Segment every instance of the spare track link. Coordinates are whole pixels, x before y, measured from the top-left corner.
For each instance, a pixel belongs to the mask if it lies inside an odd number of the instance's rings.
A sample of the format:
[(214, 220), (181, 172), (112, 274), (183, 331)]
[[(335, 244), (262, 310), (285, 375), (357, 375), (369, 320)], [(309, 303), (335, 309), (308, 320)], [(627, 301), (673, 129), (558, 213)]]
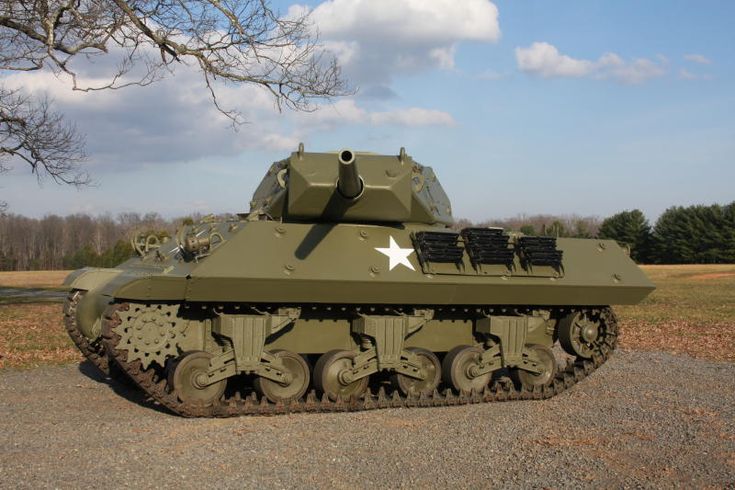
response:
[(80, 332), (77, 326), (76, 315), (76, 308), (80, 300), (84, 294), (84, 291), (78, 290), (71, 290), (64, 303), (64, 324), (67, 332), (71, 339), (84, 356), (89, 361), (107, 376), (110, 376), (110, 368), (104, 345), (100, 341), (91, 342)]
[(441, 393), (436, 390), (429, 396), (401, 396), (397, 389), (388, 393), (381, 387), (377, 393), (368, 392), (358, 398), (330, 400), (325, 396), (319, 398), (312, 389), (305, 398), (287, 404), (270, 402), (264, 397), (259, 397), (254, 393), (244, 398), (238, 394), (221, 400), (216, 404), (205, 406), (182, 403), (175, 394), (169, 391), (166, 378), (161, 378), (153, 368), (143, 369), (140, 360), (127, 362), (127, 351), (115, 349), (121, 337), (112, 330), (121, 322), (116, 311), (129, 309), (128, 303), (110, 305), (105, 312), (102, 327), (103, 341), (112, 358), (147, 395), (174, 413), (186, 417), (227, 417), (247, 415), (274, 415), (296, 413), (345, 412), (388, 408), (435, 407), (507, 401), (548, 399), (570, 388), (588, 376), (610, 358), (617, 345), (617, 320), (611, 308), (603, 308), (599, 318), (606, 323), (608, 334), (602, 349), (589, 360), (579, 359), (569, 360), (564, 368), (560, 370), (551, 384), (531, 391), (516, 389), (508, 378), (502, 379), (480, 392), (476, 391), (457, 393), (448, 388)]

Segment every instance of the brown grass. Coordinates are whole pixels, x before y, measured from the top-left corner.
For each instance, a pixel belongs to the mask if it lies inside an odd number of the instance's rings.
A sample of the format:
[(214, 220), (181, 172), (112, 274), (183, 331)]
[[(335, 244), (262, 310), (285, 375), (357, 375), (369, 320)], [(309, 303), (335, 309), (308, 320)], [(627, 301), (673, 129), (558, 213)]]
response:
[(640, 350), (661, 350), (688, 354), (696, 357), (717, 360), (735, 361), (735, 265), (699, 265), (643, 266), (643, 270), (656, 285), (658, 289), (639, 305), (616, 307), (623, 329), (621, 340), (622, 347)]
[(52, 364), (61, 364), (80, 361), (82, 357), (67, 335), (63, 325), (63, 318), (62, 305), (56, 304), (18, 304), (16, 305), (0, 305), (0, 369), (9, 367), (20, 368), (26, 368)]
[(24, 288), (54, 288), (61, 287), (65, 278), (72, 271), (5, 271), (0, 273), (0, 286)]

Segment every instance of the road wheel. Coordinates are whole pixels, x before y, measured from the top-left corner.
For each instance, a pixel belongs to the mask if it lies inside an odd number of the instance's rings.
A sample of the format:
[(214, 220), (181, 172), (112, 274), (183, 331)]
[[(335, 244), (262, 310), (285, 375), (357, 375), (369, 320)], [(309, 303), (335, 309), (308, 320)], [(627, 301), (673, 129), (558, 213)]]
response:
[(262, 377), (255, 378), (254, 385), (255, 389), (262, 395), (272, 402), (276, 403), (281, 402), (286, 403), (300, 399), (306, 392), (309, 386), (311, 374), (310, 369), (307, 363), (301, 355), (285, 350), (276, 350), (271, 353), (275, 358), (279, 359), (283, 365), (285, 370), (291, 376), (291, 380), (287, 385)]
[(203, 351), (192, 351), (184, 354), (177, 360), (175, 366), (170, 374), (169, 382), (173, 387), (174, 392), (182, 402), (200, 405), (210, 405), (216, 403), (224, 393), (226, 385), (226, 380), (221, 380), (212, 384), (206, 385), (202, 378), (208, 373), (210, 362), (214, 355)]
[(448, 352), (442, 364), (442, 375), (444, 382), (460, 392), (482, 391), (488, 385), (493, 373), (486, 373), (479, 376), (473, 376), (470, 372), (471, 367), (479, 364), (479, 359), (483, 352), (482, 348), (476, 346), (460, 345)]
[(329, 399), (335, 400), (339, 397), (343, 399), (347, 399), (351, 397), (359, 397), (367, 390), (369, 379), (369, 375), (353, 381), (349, 383), (345, 383), (339, 373), (354, 367), (354, 359), (356, 355), (355, 351), (339, 350), (333, 350), (322, 355), (317, 362), (314, 371), (314, 384), (317, 390), (327, 395)]
[(537, 387), (542, 387), (552, 383), (557, 373), (557, 362), (551, 349), (542, 345), (534, 344), (526, 347), (533, 350), (542, 363), (542, 373), (536, 374), (517, 368), (511, 369), (511, 374), (515, 381), (527, 389), (532, 390)]
[(418, 379), (399, 373), (394, 373), (390, 379), (403, 395), (415, 395), (417, 396), (422, 394), (431, 395), (438, 386), (441, 380), (442, 368), (440, 361), (434, 353), (426, 349), (420, 348), (409, 348), (408, 350), (414, 353), (418, 360), (424, 379)]

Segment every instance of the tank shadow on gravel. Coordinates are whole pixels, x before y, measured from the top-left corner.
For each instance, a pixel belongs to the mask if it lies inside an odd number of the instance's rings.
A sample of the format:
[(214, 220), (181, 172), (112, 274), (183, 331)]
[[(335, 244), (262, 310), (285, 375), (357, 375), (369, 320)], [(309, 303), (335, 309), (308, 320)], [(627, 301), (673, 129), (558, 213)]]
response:
[(105, 384), (117, 395), (144, 408), (150, 409), (157, 412), (172, 416), (175, 416), (164, 407), (153, 401), (144, 395), (134, 384), (132, 380), (125, 382), (106, 376), (90, 362), (85, 360), (78, 365), (78, 369), (80, 373), (91, 380), (101, 384)]

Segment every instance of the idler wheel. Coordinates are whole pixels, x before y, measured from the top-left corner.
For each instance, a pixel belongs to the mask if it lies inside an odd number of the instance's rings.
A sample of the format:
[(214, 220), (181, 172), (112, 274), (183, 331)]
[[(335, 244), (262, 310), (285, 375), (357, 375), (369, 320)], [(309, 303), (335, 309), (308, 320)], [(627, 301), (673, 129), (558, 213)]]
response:
[(599, 353), (601, 346), (604, 342), (607, 333), (602, 323), (598, 321), (594, 321), (583, 314), (577, 314), (572, 317), (567, 318), (560, 322), (558, 330), (558, 336), (560, 344), (565, 351), (571, 355), (577, 356), (584, 359), (591, 359), (595, 353)]
[(367, 389), (369, 380), (369, 376), (365, 376), (361, 378), (351, 381), (346, 380), (344, 375), (348, 370), (352, 370), (354, 366), (354, 360), (356, 353), (352, 351), (340, 350), (333, 350), (322, 355), (318, 360), (314, 369), (314, 384), (316, 389), (327, 395), (333, 401), (339, 398), (346, 399), (353, 397), (357, 398), (363, 394)]
[(490, 372), (478, 376), (473, 374), (473, 367), (479, 365), (479, 360), (483, 350), (476, 346), (460, 345), (448, 352), (442, 364), (442, 376), (445, 382), (460, 392), (483, 391), (491, 379), (492, 373)]
[(209, 369), (210, 361), (214, 356), (208, 352), (200, 351), (192, 351), (184, 354), (179, 358), (170, 374), (169, 381), (179, 399), (183, 402), (198, 405), (210, 405), (216, 403), (224, 393), (226, 385), (226, 380), (221, 380), (208, 385), (204, 383), (202, 378), (206, 375)]
[(535, 374), (518, 368), (511, 369), (511, 377), (518, 383), (530, 391), (537, 387), (542, 387), (552, 383), (556, 375), (558, 367), (555, 357), (551, 349), (545, 346), (537, 344), (533, 344), (526, 347), (534, 352), (541, 362), (542, 373)]
[(290, 376), (290, 382), (287, 384), (282, 384), (276, 381), (261, 377), (257, 377), (254, 381), (254, 387), (260, 394), (265, 396), (270, 401), (274, 403), (282, 402), (285, 403), (300, 399), (306, 392), (310, 383), (310, 379), (311, 375), (309, 366), (301, 355), (285, 350), (276, 350), (271, 353), (275, 358), (279, 359), (283, 365), (285, 372)]
[(422, 394), (431, 395), (438, 386), (441, 380), (442, 368), (440, 361), (434, 353), (426, 349), (420, 348), (409, 348), (408, 350), (415, 354), (420, 365), (424, 379), (418, 379), (399, 373), (393, 374), (391, 379), (393, 383), (400, 391), (404, 395), (420, 395)]

